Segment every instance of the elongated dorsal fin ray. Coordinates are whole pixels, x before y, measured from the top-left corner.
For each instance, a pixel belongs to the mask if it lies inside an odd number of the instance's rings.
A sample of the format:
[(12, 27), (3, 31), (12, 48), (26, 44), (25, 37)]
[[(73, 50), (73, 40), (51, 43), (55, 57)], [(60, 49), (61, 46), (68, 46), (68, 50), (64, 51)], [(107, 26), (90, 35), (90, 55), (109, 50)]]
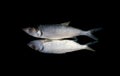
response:
[(66, 22), (60, 24), (64, 26), (69, 26), (70, 22), (70, 21)]

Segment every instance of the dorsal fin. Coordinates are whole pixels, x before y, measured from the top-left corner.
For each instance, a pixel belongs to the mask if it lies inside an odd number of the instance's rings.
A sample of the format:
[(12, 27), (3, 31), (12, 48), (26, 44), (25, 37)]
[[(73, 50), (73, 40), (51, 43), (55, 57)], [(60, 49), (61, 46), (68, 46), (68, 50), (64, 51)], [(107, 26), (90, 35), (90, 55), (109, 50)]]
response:
[(61, 25), (66, 26), (68, 26), (70, 23), (70, 21), (62, 23), (61, 24)]

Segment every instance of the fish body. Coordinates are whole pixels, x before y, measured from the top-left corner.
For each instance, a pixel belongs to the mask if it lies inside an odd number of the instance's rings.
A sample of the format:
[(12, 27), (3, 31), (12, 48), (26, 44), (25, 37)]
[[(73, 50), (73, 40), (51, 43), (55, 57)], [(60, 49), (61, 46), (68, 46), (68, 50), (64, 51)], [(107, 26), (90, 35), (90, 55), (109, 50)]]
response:
[(38, 52), (48, 53), (61, 54), (69, 52), (71, 52), (79, 50), (87, 49), (93, 51), (95, 51), (89, 47), (87, 46), (89, 45), (82, 45), (74, 41), (70, 40), (53, 40), (49, 41), (43, 40), (34, 40), (36, 41), (32, 41), (27, 45), (30, 47), (34, 49), (40, 51)]
[(82, 35), (84, 35), (96, 40), (98, 39), (92, 35), (92, 31), (93, 32), (97, 30), (99, 30), (99, 27), (98, 29), (94, 29), (86, 31), (76, 28), (69, 26), (64, 26), (68, 24), (62, 23), (61, 24), (47, 25), (41, 25), (37, 28), (29, 28), (31, 27), (23, 29), (25, 32), (34, 37), (40, 38), (51, 39), (58, 39), (71, 38)]
[(98, 41), (97, 38), (92, 35), (93, 32), (101, 30), (101, 28), (99, 28), (88, 30), (87, 31), (76, 28), (69, 26), (68, 27), (69, 23), (70, 22), (67, 22), (58, 24), (50, 25), (39, 25), (37, 28), (31, 27), (24, 28), (23, 31), (24, 31), (28, 34), (34, 37), (39, 38), (43, 38), (40, 40), (35, 40), (28, 43), (29, 44), (27, 45), (33, 49), (40, 51), (38, 52), (48, 53), (61, 54), (69, 52), (73, 52), (74, 51), (86, 49), (87, 50), (96, 51), (94, 50), (87, 45), (89, 45), (94, 44), (92, 43), (96, 43), (95, 42), (91, 42), (87, 44), (82, 45), (74, 41), (70, 40), (66, 40), (65, 38), (75, 38), (76, 36), (80, 36), (82, 35), (87, 36), (97, 41)]
[(70, 27), (71, 26), (67, 27), (69, 26), (55, 25), (48, 25), (44, 26), (46, 25), (41, 25), (41, 27), (40, 25), (38, 29), (41, 30), (42, 34), (39, 38), (43, 38), (52, 39), (57, 39), (70, 38), (77, 36), (81, 35), (79, 34), (82, 33), (82, 30), (80, 30), (76, 28)]

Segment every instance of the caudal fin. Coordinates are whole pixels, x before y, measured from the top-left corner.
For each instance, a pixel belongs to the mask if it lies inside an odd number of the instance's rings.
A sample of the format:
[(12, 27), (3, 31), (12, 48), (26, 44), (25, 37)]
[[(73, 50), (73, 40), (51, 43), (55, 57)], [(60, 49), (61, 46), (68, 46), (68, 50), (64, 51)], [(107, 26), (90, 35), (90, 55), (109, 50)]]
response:
[(97, 41), (93, 41), (95, 42), (91, 42), (86, 44), (86, 48), (85, 49), (92, 51), (96, 51), (88, 46), (91, 45), (99, 42)]
[(94, 53), (95, 50), (91, 48), (87, 45), (85, 49), (88, 50), (93, 51)]
[(91, 42), (90, 42), (85, 45), (89, 45), (87, 46), (92, 45), (98, 43), (98, 40), (95, 41)]
[(92, 34), (92, 33), (98, 31), (102, 30), (102, 28), (94, 28), (96, 29), (87, 30), (89, 31), (84, 31), (84, 35), (85, 35), (95, 40), (99, 40), (93, 35)]

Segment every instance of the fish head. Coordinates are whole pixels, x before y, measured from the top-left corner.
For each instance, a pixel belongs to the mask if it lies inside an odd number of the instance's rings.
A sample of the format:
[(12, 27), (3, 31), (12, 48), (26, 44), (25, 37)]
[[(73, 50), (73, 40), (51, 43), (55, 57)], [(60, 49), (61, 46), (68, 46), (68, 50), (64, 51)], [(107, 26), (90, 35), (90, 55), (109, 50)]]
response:
[(39, 40), (35, 40), (28, 43), (28, 45), (29, 47), (35, 50), (42, 51), (44, 47), (42, 42)]
[(41, 35), (41, 31), (33, 27), (29, 27), (27, 28), (23, 28), (23, 31), (32, 36), (35, 37), (39, 38)]

